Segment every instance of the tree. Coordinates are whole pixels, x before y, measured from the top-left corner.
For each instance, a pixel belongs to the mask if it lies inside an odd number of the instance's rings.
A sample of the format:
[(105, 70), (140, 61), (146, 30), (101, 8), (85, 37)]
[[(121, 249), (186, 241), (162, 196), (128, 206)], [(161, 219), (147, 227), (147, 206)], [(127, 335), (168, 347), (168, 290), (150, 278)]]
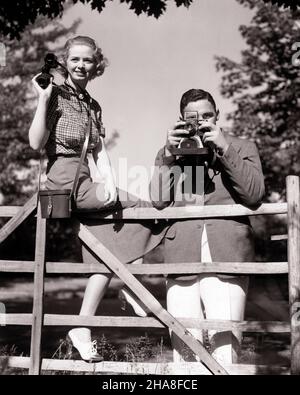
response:
[[(36, 18), (40, 15), (53, 19), (63, 14), (65, 4), (75, 4), (79, 1), (77, 0), (16, 0), (13, 8), (10, 0), (3, 0), (0, 6), (0, 33), (11, 38), (20, 38), (20, 33), (22, 33), (27, 25), (35, 22)], [(130, 9), (138, 15), (144, 14), (158, 18), (166, 11), (168, 0), (119, 0), (119, 2), (128, 4)], [(114, 0), (79, 0), (82, 4), (89, 4), (93, 10), (94, 8), (101, 14), (107, 3)], [(271, 2), (280, 6), (291, 7), (295, 10), (299, 4), (299, 0), (264, 0), (266, 3)], [(182, 6), (188, 7), (192, 4), (194, 0), (173, 0), (177, 7)]]
[[(5, 198), (5, 204), (22, 204), (28, 195), (32, 194), (31, 184), (32, 178), (36, 175), (32, 170), (31, 159), (38, 159), (38, 154), (29, 147), (28, 138), (28, 132), (33, 113), (32, 87), (31, 78), (41, 69), (43, 57), (50, 47), (53, 51), (53, 43), (58, 43), (60, 38), (64, 38), (76, 29), (78, 21), (68, 30), (55, 20), (50, 26), (45, 18), (39, 18), (34, 25), (26, 29), (20, 41), (4, 39), (0, 37), (0, 41), (4, 42), (6, 50), (6, 65), (1, 67), (0, 84), (0, 107), (1, 111), (0, 120), (0, 190)], [(55, 50), (60, 50), (59, 44), (55, 46)]]
[(293, 60), (299, 39), (299, 22), (300, 10), (292, 11), (267, 4), (259, 0), (237, 0), (240, 4), (255, 9), (255, 14), (249, 26), (240, 26), (240, 32), (247, 45), (247, 49), (243, 50), (241, 56), (241, 61), (237, 62), (221, 56), (216, 57), (217, 61), (217, 70), (223, 72), (221, 92), (225, 97), (232, 99), (237, 109), (227, 116), (233, 123), (233, 130), (235, 134), (249, 137), (256, 141), (263, 161), (263, 165), (269, 197), (274, 191), (284, 196), (286, 174), (293, 174), (300, 175), (300, 119), (299, 114), (300, 100), (300, 69)]
[[(79, 21), (75, 22), (71, 28), (66, 28), (54, 20), (49, 26), (48, 19), (39, 17), (33, 25), (27, 27), (20, 41), (6, 39), (0, 36), (0, 41), (5, 44), (6, 59), (5, 66), (0, 67), (0, 187), (1, 205), (23, 205), (33, 194), (37, 189), (37, 165), (40, 155), (29, 147), (28, 132), (33, 115), (35, 102), (31, 80), (34, 75), (41, 69), (43, 57), (49, 49), (59, 51), (61, 47), (58, 43), (76, 30)], [(35, 240), (35, 220), (30, 218), (18, 228), (5, 242), (0, 245), (0, 252), (2, 259), (33, 259)], [(69, 227), (62, 232), (62, 224), (50, 223), (49, 240), (50, 256), (55, 248), (63, 258), (63, 253), (73, 253), (73, 248), (66, 243), (71, 241), (70, 234), (75, 232)], [(55, 233), (63, 234), (59, 241), (53, 238)], [(4, 222), (0, 219), (0, 229)], [(72, 242), (77, 241), (74, 235)]]
[(296, 10), (300, 3), (299, 4), (299, 0), (264, 0), (266, 4), (267, 3), (271, 3), (270, 2), (279, 6), (287, 7), (291, 7), (289, 8)]
[[(59, 16), (61, 17), (64, 11), (64, 7), (72, 3), (76, 4), (79, 0), (17, 0), (14, 7), (11, 6), (11, 2), (8, 0), (3, 0), (0, 5), (0, 31), (2, 34), (11, 38), (20, 38), (20, 34), (29, 23), (34, 23), (37, 17), (40, 15), (53, 19)], [(138, 15), (145, 13), (146, 15), (158, 17), (166, 10), (166, 0), (120, 0), (120, 3), (127, 3), (130, 9), (134, 11)], [(80, 0), (81, 3), (90, 5), (92, 9), (96, 9), (100, 14), (105, 7), (106, 3), (113, 0)], [(194, 0), (173, 0), (177, 6), (185, 5), (187, 8)]]

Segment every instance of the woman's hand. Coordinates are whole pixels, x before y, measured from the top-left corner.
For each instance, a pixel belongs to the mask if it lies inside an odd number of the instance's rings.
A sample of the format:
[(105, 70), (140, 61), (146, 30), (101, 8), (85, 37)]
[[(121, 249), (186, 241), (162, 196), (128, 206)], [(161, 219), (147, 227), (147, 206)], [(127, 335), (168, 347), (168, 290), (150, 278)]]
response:
[(39, 73), (32, 78), (32, 82), (35, 89), (38, 94), (39, 98), (42, 98), (46, 100), (47, 101), (50, 99), (53, 86), (52, 81), (53, 83), (53, 77), (51, 77), (50, 82), (47, 88), (45, 89), (44, 89), (40, 86), (36, 80), (36, 78), (40, 76), (42, 74), (40, 73)]
[(52, 83), (53, 79), (52, 77), (50, 83), (46, 89), (41, 88), (35, 79), (42, 74), (40, 73), (33, 77), (32, 82), (38, 94), (38, 99), (36, 111), (32, 122), (29, 131), (29, 142), (32, 149), (37, 150), (42, 149), (45, 145), (49, 137), (50, 132), (47, 128), (46, 122), (47, 118), (47, 109), (52, 90)]
[[(199, 130), (204, 129), (203, 142), (207, 145), (209, 146), (216, 151), (219, 155), (224, 155), (227, 150), (229, 146), (229, 145), (220, 127), (215, 124), (211, 122), (205, 121), (199, 128)], [(208, 129), (207, 132), (205, 129)]]
[(114, 205), (117, 201), (118, 195), (116, 186), (114, 181), (112, 177), (107, 177), (104, 183), (104, 188), (105, 198), (106, 200), (104, 204), (106, 206)]

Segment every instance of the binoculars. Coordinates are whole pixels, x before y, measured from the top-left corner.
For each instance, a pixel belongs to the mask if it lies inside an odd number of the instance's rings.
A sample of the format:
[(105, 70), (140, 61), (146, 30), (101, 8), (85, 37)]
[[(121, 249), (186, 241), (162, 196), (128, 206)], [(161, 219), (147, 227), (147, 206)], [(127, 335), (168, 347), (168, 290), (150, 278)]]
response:
[(39, 75), (36, 79), (37, 83), (41, 86), (41, 88), (45, 89), (49, 86), (50, 81), (53, 76), (50, 72), (50, 70), (56, 68), (60, 66), (63, 67), (58, 61), (56, 56), (52, 53), (47, 53), (44, 59), (44, 64), (41, 70), (41, 75)]

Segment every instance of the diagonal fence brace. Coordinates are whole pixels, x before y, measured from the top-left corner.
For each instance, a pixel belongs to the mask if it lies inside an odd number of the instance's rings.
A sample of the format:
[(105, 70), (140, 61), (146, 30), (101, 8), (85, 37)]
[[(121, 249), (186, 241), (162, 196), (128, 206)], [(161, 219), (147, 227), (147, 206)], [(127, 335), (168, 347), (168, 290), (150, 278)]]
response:
[(181, 323), (165, 310), (155, 297), (147, 290), (112, 253), (88, 230), (88, 228), (81, 224), (80, 226), (79, 237), (105, 264), (108, 268), (118, 276), (134, 293), (137, 297), (141, 299), (146, 307), (155, 314), (160, 321), (177, 335), (200, 359), (203, 365), (212, 373), (216, 375), (226, 375), (228, 374), (224, 368), (209, 354), (200, 341), (197, 340)]
[(5, 241), (8, 236), (23, 222), (30, 216), (37, 207), (37, 194), (34, 194), (26, 203), (17, 213), (17, 214), (10, 219), (0, 230), (0, 244), (4, 241)]

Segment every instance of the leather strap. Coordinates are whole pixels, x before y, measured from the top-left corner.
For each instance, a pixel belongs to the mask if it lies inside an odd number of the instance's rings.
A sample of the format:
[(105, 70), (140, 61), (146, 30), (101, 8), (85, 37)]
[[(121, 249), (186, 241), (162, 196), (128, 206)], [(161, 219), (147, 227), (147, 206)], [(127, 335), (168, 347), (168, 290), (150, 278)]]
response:
[[(70, 202), (72, 199), (72, 197), (76, 195), (78, 184), (80, 172), (80, 169), (85, 158), (88, 146), (91, 130), (92, 125), (91, 108), (91, 97), (87, 94), (86, 90), (85, 92), (88, 100), (87, 108), (88, 116), (88, 123), (85, 132), (85, 140), (83, 145), (81, 154), (78, 166), (77, 167), (76, 173), (70, 194)], [(38, 188), (37, 199), (39, 198), (40, 186), (41, 175), (42, 163), (42, 152), (41, 150), (40, 156), (39, 167), (38, 184)]]
[(77, 191), (78, 183), (79, 179), (80, 169), (85, 158), (88, 146), (89, 139), (91, 131), (92, 122), (91, 111), (90, 102), (88, 105), (88, 122), (85, 133), (85, 139), (82, 150), (79, 162), (74, 180), (72, 188), (70, 194), (70, 198), (71, 200), (73, 196), (75, 197)]

